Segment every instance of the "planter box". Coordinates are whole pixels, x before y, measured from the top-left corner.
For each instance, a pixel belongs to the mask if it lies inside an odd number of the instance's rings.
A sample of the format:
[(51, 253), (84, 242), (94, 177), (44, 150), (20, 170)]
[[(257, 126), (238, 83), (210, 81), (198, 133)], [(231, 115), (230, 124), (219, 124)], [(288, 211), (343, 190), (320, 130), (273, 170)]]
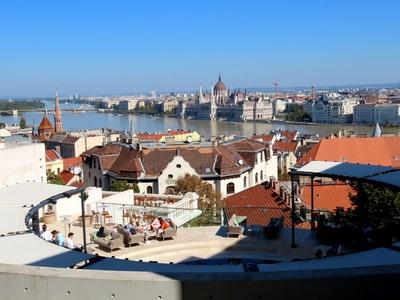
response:
[(51, 224), (55, 222), (56, 221), (56, 217), (55, 213), (45, 213), (42, 218), (42, 222), (46, 224)]

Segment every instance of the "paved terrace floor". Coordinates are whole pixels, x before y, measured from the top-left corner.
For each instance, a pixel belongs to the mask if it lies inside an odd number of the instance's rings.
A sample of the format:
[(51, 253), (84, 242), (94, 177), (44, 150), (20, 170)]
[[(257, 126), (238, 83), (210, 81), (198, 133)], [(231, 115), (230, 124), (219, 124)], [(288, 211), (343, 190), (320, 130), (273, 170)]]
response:
[[(297, 258), (313, 258), (318, 247), (314, 239), (311, 238), (310, 231), (298, 229), (296, 231), (296, 236), (297, 248), (291, 248), (291, 229), (282, 229), (280, 236), (276, 239), (271, 239), (263, 237), (259, 235), (249, 236), (245, 235), (238, 238), (227, 238), (225, 228), (217, 226), (209, 226), (207, 227), (201, 227), (179, 228), (177, 238), (163, 241), (152, 240), (147, 244), (143, 243), (137, 246), (126, 247), (112, 252), (107, 252), (97, 247), (99, 246), (92, 244), (88, 244), (88, 252), (108, 257), (112, 256), (123, 259), (150, 261), (156, 261), (162, 263), (167, 263), (171, 262), (176, 263), (204, 259), (235, 258), (244, 258), (261, 259), (277, 261), (290, 261)], [(78, 226), (72, 225), (71, 230), (75, 235), (74, 239), (76, 243), (82, 243), (82, 227)], [(56, 229), (64, 233), (64, 223), (57, 222), (48, 226), (50, 230)], [(87, 228), (88, 242), (90, 233), (98, 230), (91, 227)]]

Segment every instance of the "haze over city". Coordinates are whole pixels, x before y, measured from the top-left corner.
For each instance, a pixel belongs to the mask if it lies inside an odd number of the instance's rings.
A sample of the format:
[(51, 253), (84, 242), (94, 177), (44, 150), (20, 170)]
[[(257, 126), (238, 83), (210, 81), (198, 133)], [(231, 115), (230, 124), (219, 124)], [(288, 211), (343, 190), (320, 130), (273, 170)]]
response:
[(52, 96), (57, 86), (62, 96), (78, 92), (83, 95), (124, 94), (150, 92), (195, 91), (200, 85), (207, 89), (216, 81), (218, 73), (222, 74), (225, 83), (231, 88), (260, 87), (269, 88), (277, 81), (281, 87), (363, 84), (399, 82), (398, 71), (400, 67), (398, 56), (400, 52), (398, 17), (400, 6), (399, 1), (339, 1), (219, 1), (146, 1), (142, 2), (124, 1), (34, 1), (0, 1), (0, 32), (2, 39), (2, 46), (0, 50), (0, 97), (33, 97)]

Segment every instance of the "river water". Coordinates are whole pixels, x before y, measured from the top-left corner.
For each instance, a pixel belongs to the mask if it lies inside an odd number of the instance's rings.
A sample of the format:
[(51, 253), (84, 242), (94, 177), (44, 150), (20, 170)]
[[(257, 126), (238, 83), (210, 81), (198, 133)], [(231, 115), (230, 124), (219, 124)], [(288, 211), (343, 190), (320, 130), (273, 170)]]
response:
[[(360, 134), (369, 134), (373, 131), (373, 126), (337, 125), (309, 125), (277, 124), (255, 123), (251, 122), (243, 123), (237, 123), (220, 121), (192, 120), (172, 118), (165, 118), (161, 117), (156, 119), (145, 115), (102, 113), (95, 112), (77, 113), (63, 111), (62, 116), (64, 129), (71, 131), (83, 129), (88, 129), (111, 128), (117, 130), (129, 130), (131, 123), (135, 132), (164, 132), (168, 129), (182, 129), (196, 131), (206, 137), (214, 136), (222, 134), (234, 134), (244, 136), (248, 136), (264, 133), (272, 129), (283, 129), (297, 130), (301, 133), (319, 134), (322, 138), (341, 129), (349, 131), (354, 131)], [(31, 126), (34, 122), (36, 129), (43, 117), (43, 113), (35, 112), (28, 112), (23, 114), (27, 121)], [(19, 116), (0, 116), (0, 121), (9, 124), (19, 123)], [(400, 128), (383, 128), (383, 133), (396, 133), (400, 134)], [(80, 105), (62, 103), (61, 108), (80, 108)], [(54, 109), (54, 102), (45, 101), (46, 108)], [(53, 123), (53, 113), (49, 113), (49, 118)]]

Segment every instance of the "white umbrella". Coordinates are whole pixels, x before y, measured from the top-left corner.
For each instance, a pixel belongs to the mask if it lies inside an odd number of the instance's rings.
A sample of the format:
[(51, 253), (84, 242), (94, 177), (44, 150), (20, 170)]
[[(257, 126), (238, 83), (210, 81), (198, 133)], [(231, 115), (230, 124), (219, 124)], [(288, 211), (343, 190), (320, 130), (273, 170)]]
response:
[(0, 131), (0, 138), (7, 137), (11, 136), (11, 134), (7, 129), (3, 128), (1, 128)]

